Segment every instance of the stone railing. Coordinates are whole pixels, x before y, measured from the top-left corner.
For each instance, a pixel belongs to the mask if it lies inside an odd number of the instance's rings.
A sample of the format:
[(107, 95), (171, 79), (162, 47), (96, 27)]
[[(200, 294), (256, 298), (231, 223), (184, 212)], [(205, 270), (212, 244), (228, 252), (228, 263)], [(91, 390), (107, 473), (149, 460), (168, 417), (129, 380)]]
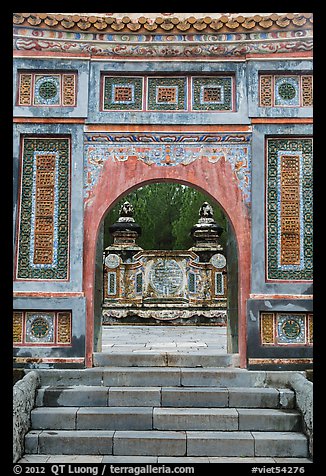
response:
[(30, 414), (34, 406), (36, 391), (40, 384), (40, 379), (38, 373), (35, 371), (31, 371), (15, 384), (13, 388), (13, 462), (17, 462), (21, 458), (24, 453), (24, 439), (26, 434), (30, 428)]

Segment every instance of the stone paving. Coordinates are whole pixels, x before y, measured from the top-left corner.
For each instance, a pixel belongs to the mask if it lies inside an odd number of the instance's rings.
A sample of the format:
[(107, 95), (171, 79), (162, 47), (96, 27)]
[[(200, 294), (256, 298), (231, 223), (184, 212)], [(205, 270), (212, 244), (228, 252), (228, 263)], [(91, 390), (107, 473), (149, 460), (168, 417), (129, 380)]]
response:
[(206, 353), (227, 354), (226, 335), (226, 327), (214, 326), (154, 326), (118, 325), (116, 326), (103, 326), (102, 337), (102, 352), (108, 353), (121, 352), (136, 352), (147, 353), (168, 352), (170, 351), (180, 353)]

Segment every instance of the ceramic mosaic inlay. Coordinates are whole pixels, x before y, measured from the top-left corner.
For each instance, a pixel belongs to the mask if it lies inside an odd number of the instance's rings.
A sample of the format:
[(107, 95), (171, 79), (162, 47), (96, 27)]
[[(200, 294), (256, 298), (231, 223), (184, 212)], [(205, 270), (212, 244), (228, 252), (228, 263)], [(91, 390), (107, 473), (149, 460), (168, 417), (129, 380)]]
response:
[(14, 344), (21, 343), (22, 343), (23, 339), (23, 312), (17, 311), (13, 313), (13, 340)]
[(72, 333), (72, 316), (70, 311), (14, 311), (13, 316), (13, 324), (14, 328), (13, 339), (15, 346), (45, 346), (43, 345), (58, 347), (58, 346), (71, 345), (72, 341), (71, 335)]
[(66, 106), (76, 106), (76, 74), (72, 73), (68, 74), (64, 73), (58, 73), (56, 74), (31, 72), (33, 73), (19, 73), (18, 106), (55, 106), (59, 107)]
[(260, 89), (260, 107), (312, 107), (313, 99), (313, 88), (312, 75), (301, 75), (297, 74), (289, 75), (280, 75), (262, 74), (259, 79)]
[(233, 77), (211, 77), (207, 78), (199, 77), (194, 77), (192, 80), (192, 110), (208, 110), (229, 111), (233, 109), (232, 101), (233, 102), (232, 94), (233, 82)]
[(69, 233), (69, 210), (70, 138), (37, 138), (23, 138), (21, 187), (20, 220), (18, 251), (17, 279), (67, 279), (68, 275)]
[(261, 340), (262, 344), (274, 344), (274, 314), (272, 313), (262, 313), (261, 316), (260, 324), (261, 330)]
[(264, 345), (288, 345), (295, 344), (308, 345), (313, 343), (312, 338), (309, 337), (312, 335), (312, 314), (304, 313), (276, 313), (262, 312), (260, 317), (261, 339), (261, 343)]
[(278, 280), (311, 280), (313, 273), (313, 263), (312, 198), (312, 138), (274, 138), (267, 140), (267, 173), (266, 196), (267, 226), (267, 278)]
[(213, 163), (224, 160), (231, 164), (236, 182), (242, 193), (245, 203), (249, 204), (251, 197), (251, 133), (202, 134), (194, 133), (181, 134), (171, 133), (167, 134), (161, 133), (123, 133), (85, 133), (85, 142), (84, 165), (85, 176), (84, 189), (86, 203), (92, 194), (92, 190), (97, 182), (106, 160), (111, 160), (115, 162), (124, 162), (132, 158), (141, 161), (150, 166), (157, 166), (170, 167), (189, 164), (199, 159)]
[(141, 110), (143, 105), (143, 78), (139, 77), (128, 77), (104, 76), (103, 81), (104, 86), (103, 93), (103, 110)]
[(148, 77), (147, 80), (148, 93), (147, 102), (147, 110), (186, 110), (186, 89), (187, 83), (186, 78), (174, 77)]

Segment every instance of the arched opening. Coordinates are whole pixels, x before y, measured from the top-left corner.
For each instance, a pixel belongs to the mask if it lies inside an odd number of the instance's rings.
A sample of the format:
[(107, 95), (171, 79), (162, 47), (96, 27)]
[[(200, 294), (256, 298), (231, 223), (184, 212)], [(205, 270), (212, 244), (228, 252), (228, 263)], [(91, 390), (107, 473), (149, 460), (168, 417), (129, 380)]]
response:
[[(228, 353), (238, 353), (238, 263), (236, 241), (232, 225), (218, 202), (198, 187), (189, 186), (175, 181), (164, 180), (142, 185), (120, 196), (118, 201), (109, 208), (103, 217), (97, 242), (94, 307), (94, 350), (98, 352), (105, 350), (100, 344), (104, 342), (100, 334), (104, 329), (105, 339), (117, 333), (107, 332), (115, 325), (194, 326), (200, 332), (201, 326), (225, 326), (224, 330), (216, 329), (219, 342)], [(103, 279), (103, 251), (120, 254), (120, 247), (114, 248), (112, 236), (108, 230), (118, 220), (120, 207), (126, 200), (133, 204), (136, 223), (141, 225), (142, 233), (137, 238), (137, 243), (143, 250), (196, 251), (196, 261), (208, 261), (211, 256), (225, 256), (227, 263), (225, 274), (222, 278), (222, 272), (212, 273), (208, 288), (215, 289), (217, 283), (212, 280), (216, 276), (223, 279), (223, 292), (213, 290), (211, 294), (218, 293), (220, 299), (215, 298), (215, 309), (212, 301), (210, 310), (202, 310), (206, 307), (200, 299), (197, 308), (195, 297), (201, 295), (191, 288), (190, 301), (182, 303), (182, 308), (175, 312), (179, 317), (173, 314), (171, 300), (167, 307), (168, 318), (155, 318), (159, 312), (156, 308), (138, 312), (132, 309), (132, 299), (124, 306), (120, 307), (118, 293), (106, 300), (103, 291), (108, 284), (107, 274)], [(210, 243), (201, 243), (205, 248), (195, 246), (194, 238), (190, 232), (198, 220), (198, 213), (202, 204), (207, 201), (212, 207), (214, 223), (221, 227), (221, 233), (215, 245), (215, 250), (210, 238)], [(111, 270), (110, 277), (120, 276), (120, 266)], [(189, 273), (193, 280), (202, 280), (200, 274)], [(123, 340), (125, 346), (129, 340)], [(141, 302), (142, 310), (145, 302)], [(128, 327), (124, 332), (130, 331)]]
[[(95, 328), (98, 323), (94, 322), (94, 310), (96, 306), (96, 291), (95, 287), (96, 263), (101, 262), (95, 257), (103, 250), (103, 245), (99, 239), (106, 214), (124, 196), (136, 189), (147, 184), (167, 181), (174, 182), (193, 187), (205, 193), (213, 202), (218, 203), (227, 217), (233, 238), (232, 245), (237, 257), (237, 294), (236, 298), (237, 306), (236, 318), (238, 331), (238, 348), (241, 367), (246, 368), (246, 301), (249, 297), (250, 285), (250, 221), (248, 208), (243, 198), (243, 194), (234, 177), (234, 172), (231, 165), (226, 161), (219, 161), (215, 163), (196, 161), (184, 167), (150, 167), (130, 157), (127, 163), (108, 161), (104, 164), (100, 177), (94, 186), (90, 197), (85, 203), (84, 226), (84, 287), (86, 299), (86, 366), (92, 366), (92, 356), (97, 344), (94, 340)], [(114, 186), (110, 186), (110, 180), (114, 176)], [(232, 333), (237, 334), (236, 325)]]

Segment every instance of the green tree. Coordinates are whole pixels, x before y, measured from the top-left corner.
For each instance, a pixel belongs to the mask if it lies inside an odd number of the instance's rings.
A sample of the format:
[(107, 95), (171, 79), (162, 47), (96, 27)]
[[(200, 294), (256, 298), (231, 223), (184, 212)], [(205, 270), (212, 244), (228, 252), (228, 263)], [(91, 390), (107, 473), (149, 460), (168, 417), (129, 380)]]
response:
[[(191, 227), (198, 221), (198, 212), (200, 207), (204, 201), (208, 201), (213, 207), (215, 220), (226, 230), (226, 219), (221, 209), (215, 204), (204, 194), (190, 187), (173, 183), (155, 183), (140, 188), (132, 192), (119, 201), (114, 208), (110, 210), (105, 219), (104, 228), (104, 245), (105, 247), (112, 243), (112, 238), (109, 233), (108, 229), (110, 225), (117, 221), (122, 203), (127, 200), (134, 206), (134, 219), (142, 228), (142, 235), (136, 242), (144, 249), (165, 249), (169, 250), (190, 248), (193, 244), (190, 234)], [(226, 238), (226, 231), (221, 236), (221, 244), (224, 245)]]

